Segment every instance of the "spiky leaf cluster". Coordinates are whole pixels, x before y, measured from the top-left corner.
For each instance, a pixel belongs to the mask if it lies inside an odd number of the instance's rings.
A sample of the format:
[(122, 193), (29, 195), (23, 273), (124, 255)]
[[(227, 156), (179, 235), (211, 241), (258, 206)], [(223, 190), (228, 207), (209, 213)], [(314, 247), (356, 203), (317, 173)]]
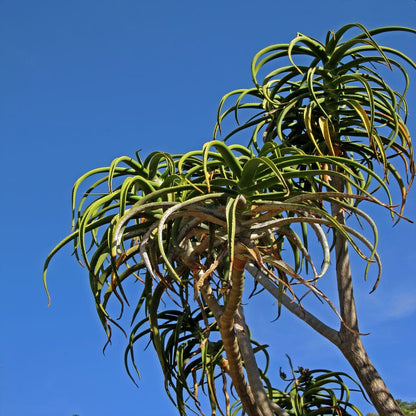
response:
[[(375, 247), (377, 240), (376, 230), (370, 218), (355, 206), (355, 201), (363, 199), (373, 200), (362, 186), (363, 182), (354, 172), (354, 161), (349, 168), (350, 176), (339, 173), (350, 185), (353, 193), (344, 195), (320, 190), (332, 173), (318, 168), (319, 156), (308, 156), (294, 149), (283, 151), (273, 144), (266, 145), (256, 156), (245, 147), (214, 141), (206, 144), (202, 150), (180, 155), (155, 152), (145, 159), (118, 158), (109, 167), (93, 170), (81, 178), (73, 188), (74, 231), (55, 248), (46, 262), (62, 247), (72, 241), (75, 255), (88, 270), (98, 314), (109, 336), (113, 325), (119, 326), (117, 319), (109, 313), (109, 301), (113, 299), (120, 304), (122, 315), (124, 306), (130, 303), (123, 284), (130, 279), (143, 282), (143, 290), (132, 317), (133, 328), (126, 358), (131, 358), (134, 366), (134, 344), (140, 339), (150, 335), (162, 366), (169, 395), (185, 415), (185, 396), (191, 396), (198, 408), (197, 385), (205, 390), (213, 407), (217, 406), (216, 378), (224, 376), (225, 358), (216, 322), (200, 294), (202, 286), (208, 282), (219, 305), (226, 305), (235, 244), (243, 243), (246, 258), (259, 266), (282, 292), (288, 292), (297, 303), (303, 292), (298, 296), (296, 288), (301, 287), (325, 300), (336, 311), (329, 300), (315, 285), (328, 268), (330, 256), (329, 244), (324, 228), (336, 229), (345, 235), (361, 255), (369, 261), (373, 257), (379, 262)], [(373, 243), (352, 228), (342, 225), (327, 212), (324, 204), (334, 199), (374, 228)], [(322, 248), (321, 269), (315, 266), (315, 261), (308, 251), (308, 228)], [(299, 274), (303, 263), (309, 264), (313, 276), (308, 280)], [(78, 198), (79, 186), (88, 180), (93, 181)], [(282, 247), (288, 247), (292, 254), (290, 259), (282, 257)], [(366, 255), (359, 245), (367, 249)], [(334, 156), (332, 163), (339, 163)], [(173, 309), (166, 309), (166, 302)], [(254, 348), (260, 347), (253, 341)]]
[[(309, 154), (338, 156), (355, 161), (361, 165), (363, 172), (367, 169), (375, 170), (380, 166), (379, 172), (387, 182), (391, 176), (400, 187), (403, 206), (415, 173), (412, 144), (406, 122), (408, 114), (406, 96), (409, 86), (409, 78), (405, 65), (416, 68), (416, 63), (399, 50), (377, 43), (374, 38), (378, 35), (400, 31), (415, 34), (416, 30), (402, 27), (385, 27), (369, 30), (359, 24), (349, 24), (334, 32), (329, 32), (324, 43), (309, 36), (300, 33), (288, 44), (276, 44), (263, 49), (256, 54), (250, 66), (254, 87), (234, 90), (224, 96), (219, 106), (216, 133), (220, 131), (225, 117), (234, 113), (236, 122), (240, 124), (241, 112), (249, 114), (239, 127), (224, 135), (224, 141), (241, 131), (251, 130), (249, 142), (259, 149), (262, 142), (277, 141), (286, 146), (293, 146)], [(383, 76), (387, 68), (403, 76), (401, 90), (391, 87)], [(407, 177), (407, 184), (400, 174), (397, 164), (391, 162), (392, 158), (401, 158)], [(356, 28), (361, 33), (345, 40), (346, 35)], [(234, 97), (236, 101), (227, 107), (227, 103)]]

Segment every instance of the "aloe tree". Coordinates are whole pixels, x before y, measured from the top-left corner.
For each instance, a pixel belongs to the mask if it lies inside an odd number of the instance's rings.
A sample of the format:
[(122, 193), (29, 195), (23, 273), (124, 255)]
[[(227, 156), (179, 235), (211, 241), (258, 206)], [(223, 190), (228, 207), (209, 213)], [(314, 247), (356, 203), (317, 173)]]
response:
[[(246, 108), (259, 113), (228, 135), (254, 127), (248, 147), (214, 140), (189, 153), (173, 155), (159, 151), (142, 158), (118, 157), (107, 167), (95, 169), (85, 174), (75, 183), (72, 194), (73, 231), (55, 247), (46, 260), (45, 273), (52, 257), (65, 245), (73, 244), (75, 257), (87, 268), (98, 315), (110, 339), (114, 326), (124, 331), (121, 318), (130, 310), (132, 327), (125, 358), (128, 373), (133, 378), (136, 370), (135, 345), (141, 340), (150, 338), (161, 364), (167, 393), (182, 416), (191, 411), (202, 414), (204, 394), (213, 414), (235, 415), (244, 412), (251, 416), (361, 413), (349, 401), (348, 375), (326, 371), (300, 371), (299, 377), (293, 372), (286, 391), (281, 391), (268, 376), (269, 350), (252, 337), (241, 300), (248, 293), (258, 294), (260, 284), (283, 305), (337, 345), (350, 361), (380, 414), (395, 414), (394, 400), (380, 404), (380, 392), (362, 376), (361, 362), (350, 358), (346, 349), (353, 347), (363, 351), (355, 312), (352, 294), (346, 293), (342, 283), (350, 280), (347, 244), (369, 265), (375, 263), (378, 270), (375, 288), (381, 275), (381, 262), (376, 250), (378, 237), (375, 221), (360, 207), (364, 201), (384, 207), (395, 217), (402, 218), (402, 210), (395, 212), (386, 179), (391, 175), (401, 187), (403, 206), (407, 192), (401, 177), (390, 161), (391, 155), (398, 155), (413, 178), (414, 170), (409, 136), (399, 111), (406, 110), (404, 95), (395, 92), (368, 66), (386, 62), (406, 76), (403, 66), (387, 57), (388, 53), (413, 63), (399, 52), (376, 45), (372, 36), (393, 29), (387, 28), (361, 34), (349, 41), (340, 44), (340, 38), (351, 26), (329, 36), (325, 45), (300, 34), (290, 45), (276, 45), (261, 52), (255, 58), (252, 70), (256, 87), (227, 94), (220, 104), (218, 126), (226, 115)], [(306, 296), (318, 297), (340, 319), (340, 331), (330, 328), (307, 311), (302, 302)], [(320, 278), (327, 272), (333, 243), (335, 247), (340, 298), (340, 308), (319, 287)], [(291, 65), (273, 71), (259, 84), (256, 77), (262, 66), (285, 56)], [(309, 66), (294, 63), (297, 54), (312, 58)], [(141, 296), (135, 296), (129, 282), (141, 283)], [(346, 223), (345, 212), (358, 219), (359, 227)], [(235, 95), (236, 103), (223, 111), (225, 100)], [(265, 143), (260, 145), (257, 137), (262, 131)], [(379, 54), (374, 58), (367, 52), (375, 50)], [(373, 167), (380, 162), (381, 174)], [(234, 391), (238, 396), (232, 405)]]
[[(310, 172), (311, 178), (322, 173), (313, 168), (317, 161), (325, 161), (321, 156), (309, 156), (295, 149), (284, 149), (271, 142), (256, 154), (243, 146), (213, 141), (205, 144), (203, 149), (182, 155), (153, 152), (143, 162), (138, 154), (136, 159), (124, 157), (115, 159), (109, 167), (96, 169), (81, 177), (73, 187), (74, 231), (53, 250), (47, 260), (45, 270), (50, 260), (61, 247), (72, 241), (76, 257), (88, 269), (98, 314), (110, 340), (112, 326), (120, 326), (111, 313), (110, 299), (119, 302), (122, 316), (128, 298), (123, 287), (129, 279), (143, 282), (143, 290), (132, 315), (133, 326), (126, 354), (126, 365), (130, 374), (135, 365), (134, 345), (142, 338), (150, 336), (162, 367), (167, 392), (181, 414), (185, 414), (192, 398), (194, 410), (200, 410), (198, 388), (206, 392), (213, 412), (218, 408), (230, 415), (229, 376), (246, 414), (254, 415), (286, 414), (279, 403), (283, 396), (267, 377), (267, 368), (259, 369), (255, 355), (263, 355), (262, 361), (268, 362), (268, 349), (251, 338), (241, 302), (245, 285), (244, 268), (253, 265), (263, 272), (281, 297), (288, 298), (301, 308), (300, 298), (310, 292), (322, 299), (341, 318), (335, 307), (315, 283), (327, 270), (330, 258), (329, 244), (323, 228), (337, 229), (364, 257), (376, 256), (374, 244), (352, 228), (342, 224), (323, 208), (322, 203), (340, 197), (338, 203), (352, 210), (372, 227), (372, 221), (350, 202), (354, 200), (369, 199), (353, 172), (355, 162), (350, 163), (351, 177), (340, 174), (355, 192), (345, 197), (337, 192), (309, 192), (302, 189), (305, 172)], [(340, 378), (333, 379), (330, 372), (326, 381), (340, 384), (341, 397), (330, 396), (333, 404), (328, 408), (320, 390), (315, 390), (313, 405), (327, 413), (346, 412), (350, 405), (341, 395), (349, 389)], [(306, 247), (308, 227), (322, 249), (320, 271)], [(304, 260), (312, 271), (312, 277), (307, 279), (298, 274)], [(287, 261), (282, 257), (282, 249), (287, 243), (291, 249), (293, 260)], [(76, 205), (79, 186), (89, 180), (89, 184)], [(220, 406), (217, 389), (220, 378), (224, 403)], [(362, 243), (368, 252), (366, 256), (358, 246), (357, 241)], [(300, 224), (302, 231), (299, 236), (295, 226)], [(339, 161), (325, 158), (337, 166)]]
[[(415, 62), (398, 50), (376, 43), (374, 37), (380, 34), (397, 31), (416, 33), (415, 29), (396, 27), (385, 27), (368, 31), (360, 24), (350, 24), (335, 32), (329, 32), (324, 43), (300, 33), (288, 44), (273, 45), (260, 51), (253, 60), (251, 68), (254, 87), (233, 91), (224, 97), (219, 107), (217, 130), (227, 114), (236, 114), (236, 121), (242, 110), (251, 109), (245, 122), (225, 136), (225, 140), (239, 132), (251, 129), (250, 142), (255, 148), (260, 149), (260, 142), (276, 142), (285, 147), (293, 147), (310, 155), (335, 158), (339, 164), (335, 165), (329, 160), (314, 166), (326, 172), (318, 189), (331, 193), (337, 191), (341, 193), (350, 192), (350, 186), (344, 175), (351, 176), (343, 166), (355, 162), (354, 175), (360, 176), (363, 190), (374, 196), (382, 187), (387, 193), (387, 202), (393, 219), (401, 220), (407, 195), (415, 173), (412, 144), (406, 124), (407, 108), (405, 97), (409, 84), (409, 78), (404, 65), (416, 68)], [(335, 228), (334, 244), (341, 328), (337, 331), (328, 327), (311, 315), (302, 313), (287, 301), (286, 306), (339, 348), (354, 369), (378, 411), (382, 415), (402, 414), (400, 410), (366, 353), (361, 341), (354, 297), (347, 239)], [(398, 72), (404, 80), (402, 92), (392, 88), (381, 75), (384, 67)], [(341, 225), (346, 225), (346, 218), (354, 213), (332, 199), (329, 210)], [(393, 213), (390, 192), (391, 182), (396, 182), (401, 195), (399, 213)], [(354, 29), (358, 29), (360, 34), (344, 40), (345, 36)], [(224, 107), (228, 99), (236, 97), (234, 104)], [(313, 188), (306, 180), (302, 189)], [(354, 203), (355, 207), (364, 200), (358, 198)], [(380, 186), (382, 180), (388, 186)]]

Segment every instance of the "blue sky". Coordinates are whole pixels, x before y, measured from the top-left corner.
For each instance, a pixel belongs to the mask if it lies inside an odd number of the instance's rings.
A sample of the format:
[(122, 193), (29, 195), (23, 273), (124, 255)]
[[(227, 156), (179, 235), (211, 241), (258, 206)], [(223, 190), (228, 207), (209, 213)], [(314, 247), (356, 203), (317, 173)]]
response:
[[(42, 284), (42, 265), (47, 253), (70, 230), (70, 192), (75, 179), (90, 169), (108, 164), (119, 155), (132, 155), (140, 148), (145, 155), (156, 149), (180, 153), (197, 148), (212, 137), (217, 105), (222, 95), (230, 90), (250, 85), (250, 59), (260, 49), (270, 44), (288, 42), (299, 32), (323, 39), (327, 31), (351, 22), (359, 22), (370, 28), (387, 25), (416, 26), (416, 2), (412, 0), (394, 2), (382, 0), (306, 1), (170, 1), (143, 2), (130, 0), (112, 1), (0, 0), (0, 137), (2, 172), (0, 263), (2, 284), (0, 307), (0, 416), (50, 416), (78, 414), (82, 416), (175, 415), (175, 410), (164, 395), (160, 369), (151, 351), (144, 351), (138, 360), (142, 376), (138, 390), (126, 375), (123, 365), (124, 337), (117, 333), (105, 356), (100, 352), (106, 340), (96, 315), (86, 273), (76, 262), (67, 248), (50, 266), (49, 281), (52, 303), (49, 309)], [(404, 222), (393, 228), (387, 217), (380, 215), (380, 252), (384, 261), (383, 279), (377, 291), (370, 296), (371, 282), (362, 283), (360, 266), (357, 262), (358, 302), (362, 332), (372, 332), (364, 341), (370, 356), (396, 397), (415, 401), (416, 287), (414, 265), (415, 226)], [(352, 372), (336, 349), (286, 313), (278, 322), (272, 322), (276, 308), (272, 299), (251, 322), (265, 325), (258, 328), (257, 337), (275, 345), (275, 367), (286, 366), (285, 353), (290, 354), (295, 365)], [(415, 40), (409, 35), (392, 35), (382, 39), (416, 57)], [(411, 112), (410, 130), (416, 132), (416, 76), (412, 73)], [(409, 197), (406, 214), (416, 219), (415, 191)], [(359, 399), (364, 412), (372, 410)]]

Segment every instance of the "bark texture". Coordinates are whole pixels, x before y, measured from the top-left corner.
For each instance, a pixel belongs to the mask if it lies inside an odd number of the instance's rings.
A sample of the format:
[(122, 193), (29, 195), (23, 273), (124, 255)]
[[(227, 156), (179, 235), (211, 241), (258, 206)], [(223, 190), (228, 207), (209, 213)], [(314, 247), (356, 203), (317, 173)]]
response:
[[(337, 345), (344, 355), (356, 373), (369, 397), (380, 416), (403, 416), (403, 414), (384, 382), (369, 358), (362, 343), (359, 333), (359, 327), (353, 288), (353, 284), (348, 247), (348, 242), (344, 236), (335, 231), (335, 249), (337, 282), (340, 312), (343, 322), (339, 331), (339, 345)], [(341, 225), (345, 225), (345, 218), (343, 208), (334, 202), (331, 207), (332, 211), (332, 216), (336, 218)], [(335, 187), (342, 192), (343, 190), (343, 184), (342, 179), (334, 177), (333, 179)]]
[(244, 286), (244, 269), (246, 262), (245, 258), (239, 254), (241, 254), (242, 247), (238, 243), (235, 248), (235, 255), (233, 261), (232, 274), (231, 278), (232, 284), (225, 307), (223, 311), (213, 296), (208, 281), (202, 286), (201, 292), (208, 306), (213, 313), (217, 321), (221, 337), (228, 362), (229, 369), (229, 373), (235, 389), (248, 416), (269, 416), (263, 414), (259, 406), (245, 377), (242, 358), (236, 333), (234, 329), (236, 315), (241, 302)]
[(281, 407), (270, 401), (264, 388), (254, 353), (249, 335), (249, 330), (246, 324), (243, 307), (240, 305), (236, 314), (234, 327), (244, 364), (245, 369), (247, 374), (247, 378), (255, 400), (263, 416), (275, 416), (275, 414), (282, 416), (290, 416)]

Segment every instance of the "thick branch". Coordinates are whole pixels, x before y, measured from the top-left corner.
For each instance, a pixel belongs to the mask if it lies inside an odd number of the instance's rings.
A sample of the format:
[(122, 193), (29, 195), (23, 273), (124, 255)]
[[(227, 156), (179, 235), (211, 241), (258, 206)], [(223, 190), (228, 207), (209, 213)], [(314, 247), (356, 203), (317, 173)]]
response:
[(325, 324), (298, 304), (292, 301), (290, 297), (285, 294), (280, 292), (277, 286), (259, 269), (252, 263), (247, 263), (246, 269), (255, 279), (262, 286), (277, 300), (278, 300), (291, 312), (310, 326), (338, 347), (340, 346), (340, 340), (338, 332)]
[[(359, 334), (359, 327), (355, 301), (354, 297), (352, 277), (347, 239), (336, 230), (334, 230), (335, 236), (335, 246), (336, 268), (338, 293), (340, 308), (340, 313), (345, 325), (341, 324), (339, 335), (341, 340), (339, 347), (342, 352), (356, 373), (376, 409), (381, 416), (402, 416), (403, 414), (387, 387), (366, 353)], [(342, 225), (346, 223), (344, 212), (342, 206), (334, 202), (331, 205), (331, 215)], [(343, 179), (338, 177), (332, 177), (333, 184), (338, 191), (342, 193), (344, 189)], [(354, 332), (348, 329), (351, 328)]]
[[(259, 412), (259, 410), (255, 404), (255, 401), (250, 389), (245, 379), (241, 361), (237, 339), (234, 331), (226, 332), (220, 328), (220, 332), (227, 358), (229, 367), (229, 371), (231, 378), (245, 410), (249, 416), (262, 416)], [(213, 314), (218, 324), (221, 320), (222, 308), (218, 303), (207, 280), (201, 288), (201, 293), (204, 300)]]
[(236, 243), (235, 252), (232, 269), (232, 285), (224, 311), (218, 323), (221, 336), (228, 361), (230, 375), (233, 381), (234, 386), (239, 396), (245, 411), (251, 416), (261, 416), (260, 410), (256, 403), (250, 388), (246, 381), (239, 347), (234, 328), (234, 319), (241, 302), (244, 286), (244, 268), (246, 261), (242, 254), (244, 250), (244, 246), (240, 243)]
[[(347, 239), (336, 230), (334, 228), (335, 238), (335, 245), (336, 267), (338, 293), (340, 308), (340, 313), (343, 320), (347, 327), (359, 333), (358, 321), (354, 297), (349, 255)], [(345, 218), (342, 206), (335, 203), (331, 203), (331, 214), (341, 225), (345, 225)], [(333, 184), (341, 193), (343, 190), (343, 185), (342, 178), (333, 177)], [(349, 332), (345, 326), (341, 324), (340, 335)]]
[(242, 246), (237, 246), (232, 272), (232, 285), (228, 299), (224, 309), (218, 304), (207, 278), (201, 288), (201, 293), (210, 310), (211, 310), (218, 324), (228, 362), (230, 375), (237, 393), (246, 412), (250, 416), (263, 416), (254, 398), (250, 388), (245, 378), (240, 351), (236, 335), (234, 331), (234, 320), (237, 310), (240, 305), (244, 286), (244, 267), (245, 261), (239, 254), (241, 250)]
[(242, 357), (244, 361), (244, 365), (251, 390), (258, 406), (259, 406), (263, 416), (274, 416), (276, 413), (280, 416), (290, 416), (282, 408), (269, 400), (265, 391), (258, 367), (252, 346), (249, 334), (249, 330), (246, 324), (243, 307), (240, 305), (237, 311), (234, 328), (236, 333)]

